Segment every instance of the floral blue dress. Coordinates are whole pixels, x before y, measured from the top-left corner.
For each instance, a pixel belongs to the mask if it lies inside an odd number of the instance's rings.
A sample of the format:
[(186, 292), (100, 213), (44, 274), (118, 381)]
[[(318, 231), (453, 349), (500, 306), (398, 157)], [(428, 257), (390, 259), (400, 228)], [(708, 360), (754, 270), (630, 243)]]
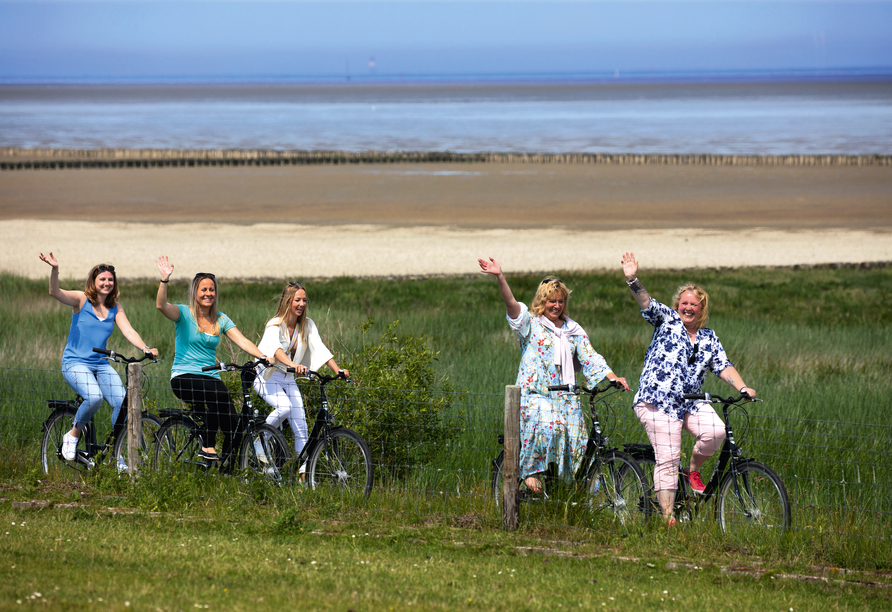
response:
[[(526, 305), (521, 303), (521, 312), (515, 320), (508, 317), (509, 325), (518, 338), (522, 354), (516, 383), (521, 389), (520, 422), (521, 447), (519, 465), (520, 474), (522, 478), (545, 471), (550, 463), (556, 464), (559, 476), (572, 477), (581, 464), (588, 435), (578, 397), (570, 394), (549, 392), (548, 385), (561, 385), (561, 377), (554, 359), (555, 335), (530, 314)], [(592, 387), (602, 380), (611, 370), (602, 356), (593, 349), (587, 334), (568, 337), (575, 360), (579, 362), (588, 386)]]
[[(732, 365), (714, 331), (708, 328), (697, 330), (696, 354), (677, 311), (652, 298), (649, 307), (641, 311), (643, 318), (655, 328), (653, 338), (645, 356), (645, 362), (634, 403), (643, 402), (651, 404), (666, 414), (680, 420), (689, 412), (694, 414), (699, 408), (699, 404), (683, 399), (685, 393), (700, 393), (707, 372), (712, 371), (717, 377), (726, 368)], [(693, 362), (688, 364), (693, 354)]]

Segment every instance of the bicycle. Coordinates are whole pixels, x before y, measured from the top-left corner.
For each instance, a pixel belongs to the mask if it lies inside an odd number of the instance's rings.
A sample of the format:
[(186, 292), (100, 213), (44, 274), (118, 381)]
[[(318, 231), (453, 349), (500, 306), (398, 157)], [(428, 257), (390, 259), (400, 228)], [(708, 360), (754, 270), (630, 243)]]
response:
[[(646, 522), (652, 507), (648, 498), (649, 492), (643, 471), (632, 456), (621, 450), (608, 446), (610, 440), (602, 430), (597, 408), (600, 404), (605, 413), (609, 405), (606, 400), (623, 389), (621, 384), (616, 381), (610, 381), (606, 386), (590, 389), (575, 385), (563, 385), (549, 386), (547, 390), (575, 394), (584, 393), (588, 395), (592, 422), (582, 462), (574, 477), (574, 482), (584, 487), (586, 508), (590, 519), (602, 512), (611, 513), (623, 526)], [(551, 470), (545, 476), (543, 494), (537, 494), (528, 489), (523, 478), (519, 482), (518, 501), (530, 501), (537, 498), (546, 499), (556, 479)], [(504, 460), (504, 450), (492, 462), (492, 480), (491, 491), (498, 506), (502, 493), (502, 467)], [(499, 435), (499, 443), (504, 445), (504, 435)]]
[[(306, 375), (299, 378), (320, 382), (320, 404), (306, 444), (299, 455), (295, 458), (295, 465), (299, 466), (306, 462), (306, 480), (311, 489), (335, 488), (343, 492), (351, 492), (368, 496), (371, 490), (374, 478), (374, 466), (368, 444), (356, 431), (343, 426), (336, 425), (329, 409), (329, 403), (325, 387), (331, 382), (337, 380), (351, 381), (341, 372), (333, 376), (325, 375), (308, 369)], [(293, 372), (293, 368), (289, 368), (289, 372)]]
[[(75, 400), (48, 400), (51, 413), (42, 425), (41, 460), (44, 473), (56, 478), (81, 477), (98, 462), (102, 460), (105, 452), (111, 447), (119, 472), (127, 471), (129, 464), (126, 421), (127, 413), (127, 394), (115, 422), (104, 444), (97, 443), (95, 418), (82, 426), (81, 440), (74, 461), (66, 461), (61, 453), (63, 436), (72, 429), (77, 410), (84, 399), (77, 394)], [(153, 439), (161, 423), (158, 417), (144, 410), (141, 415), (143, 436), (140, 447), (144, 451), (150, 446), (146, 444), (146, 439)], [(127, 358), (113, 351), (97, 348), (93, 348), (94, 352), (104, 355), (111, 361), (124, 364), (137, 363), (150, 358), (153, 364), (159, 361), (145, 352), (141, 358)], [(126, 389), (126, 376), (124, 383)]]
[[(712, 475), (702, 494), (696, 494), (691, 490), (683, 471), (679, 468), (679, 479), (674, 508), (676, 520), (686, 522), (694, 520), (714, 498), (716, 515), (723, 531), (743, 530), (748, 526), (784, 531), (792, 525), (791, 504), (785, 487), (780, 477), (764, 464), (742, 456), (742, 449), (736, 444), (728, 414), (735, 409), (748, 415), (740, 402), (744, 400), (751, 401), (762, 401), (742, 394), (735, 398), (727, 398), (703, 393), (683, 395), (686, 400), (703, 401), (722, 404), (726, 438), (721, 449)], [(655, 464), (655, 453), (650, 444), (628, 444), (623, 447), (645, 470), (648, 477), (649, 489), (653, 491), (653, 471)], [(660, 509), (651, 495), (652, 512), (660, 513)]]
[(240, 371), (242, 407), (233, 436), (230, 451), (218, 460), (202, 458), (197, 453), (206, 445), (201, 434), (203, 428), (203, 415), (180, 409), (164, 409), (159, 412), (166, 419), (160, 427), (154, 449), (154, 469), (171, 469), (184, 467), (206, 471), (218, 466), (221, 471), (233, 471), (237, 466), (240, 470), (259, 475), (274, 482), (280, 482), (284, 469), (292, 454), (282, 433), (265, 422), (265, 418), (254, 405), (251, 393), (257, 365), (270, 365), (264, 360), (258, 359), (241, 365), (236, 363), (221, 363), (202, 368), (202, 371)]

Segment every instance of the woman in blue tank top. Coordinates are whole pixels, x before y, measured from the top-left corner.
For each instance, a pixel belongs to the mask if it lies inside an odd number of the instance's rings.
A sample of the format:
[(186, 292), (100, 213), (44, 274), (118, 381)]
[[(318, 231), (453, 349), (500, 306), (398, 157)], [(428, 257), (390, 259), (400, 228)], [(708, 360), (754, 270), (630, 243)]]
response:
[(100, 407), (104, 398), (113, 408), (112, 427), (116, 421), (125, 396), (125, 389), (118, 374), (107, 361), (93, 351), (94, 347), (105, 349), (115, 323), (126, 339), (138, 349), (157, 357), (159, 351), (149, 347), (131, 325), (118, 299), (119, 293), (114, 266), (102, 264), (93, 267), (87, 277), (84, 291), (64, 290), (59, 287), (59, 266), (52, 252), (48, 256), (40, 253), (39, 258), (50, 266), (49, 294), (63, 304), (72, 308), (72, 321), (62, 360), (62, 373), (66, 381), (84, 400), (77, 411), (72, 429), (63, 436), (62, 456), (65, 460), (72, 461), (76, 458), (76, 450), (83, 426), (88, 423)]

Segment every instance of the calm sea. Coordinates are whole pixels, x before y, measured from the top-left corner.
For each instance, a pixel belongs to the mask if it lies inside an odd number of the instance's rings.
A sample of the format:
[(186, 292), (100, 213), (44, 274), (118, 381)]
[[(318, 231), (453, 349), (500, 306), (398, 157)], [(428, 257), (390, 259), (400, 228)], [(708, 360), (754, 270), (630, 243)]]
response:
[(775, 154), (892, 154), (892, 78), (874, 79), (778, 81), (768, 82), (634, 82), (498, 84), (475, 83), (220, 84), (186, 85), (0, 85), (0, 146), (75, 148), (242, 148), (363, 151), (368, 150), (440, 151)]

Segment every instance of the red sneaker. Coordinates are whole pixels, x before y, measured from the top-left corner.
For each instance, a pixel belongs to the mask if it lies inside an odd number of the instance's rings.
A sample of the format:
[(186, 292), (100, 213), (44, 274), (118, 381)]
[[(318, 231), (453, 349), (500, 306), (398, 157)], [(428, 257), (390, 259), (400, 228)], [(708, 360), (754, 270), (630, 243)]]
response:
[(668, 529), (677, 525), (677, 522), (675, 518), (670, 518), (667, 524)]
[(702, 481), (700, 473), (696, 471), (691, 471), (687, 474), (689, 483), (691, 488), (695, 493), (702, 494), (705, 490), (705, 486)]

